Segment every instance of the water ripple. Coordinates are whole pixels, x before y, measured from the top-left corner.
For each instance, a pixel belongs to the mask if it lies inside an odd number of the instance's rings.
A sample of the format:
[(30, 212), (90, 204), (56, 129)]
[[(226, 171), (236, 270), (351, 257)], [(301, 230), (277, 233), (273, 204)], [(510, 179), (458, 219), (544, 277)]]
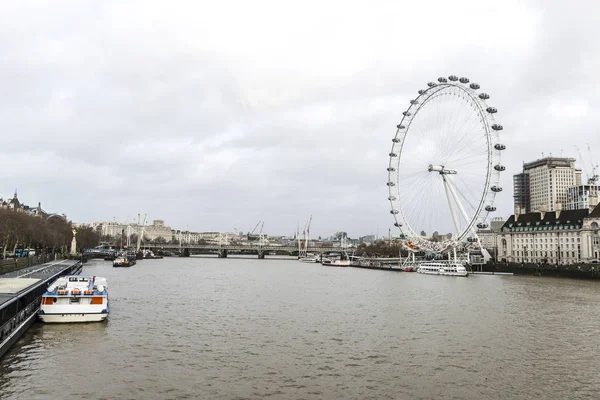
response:
[[(289, 261), (192, 258), (169, 258), (162, 260), (145, 260), (130, 269), (113, 269), (108, 262), (88, 262), (84, 272), (107, 277), (111, 288), (111, 315), (108, 323), (85, 325), (35, 325), (0, 362), (0, 391), (2, 399), (40, 399), (74, 397), (82, 399), (251, 399), (255, 398), (296, 399), (532, 399), (593, 399), (600, 390), (596, 369), (600, 361), (597, 295), (600, 283), (535, 277), (503, 277), (477, 276), (461, 279), (358, 269), (331, 269)], [(139, 285), (130, 287), (135, 278)]]

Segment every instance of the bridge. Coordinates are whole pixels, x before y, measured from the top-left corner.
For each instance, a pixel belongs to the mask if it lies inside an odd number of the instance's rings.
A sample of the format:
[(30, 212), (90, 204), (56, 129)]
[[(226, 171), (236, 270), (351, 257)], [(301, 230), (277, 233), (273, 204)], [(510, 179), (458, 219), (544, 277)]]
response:
[[(185, 257), (195, 254), (217, 254), (219, 258), (226, 258), (230, 253), (249, 254), (257, 254), (259, 259), (264, 259), (265, 255), (269, 253), (292, 255), (299, 255), (300, 251), (299, 246), (271, 245), (233, 245), (211, 244), (206, 245), (178, 244), (162, 244), (150, 243), (143, 246), (143, 247), (154, 251), (159, 250), (169, 250), (179, 252)], [(343, 254), (347, 252), (347, 249), (340, 247), (334, 247), (314, 247), (302, 248), (302, 252), (304, 252), (321, 255), (331, 253)]]

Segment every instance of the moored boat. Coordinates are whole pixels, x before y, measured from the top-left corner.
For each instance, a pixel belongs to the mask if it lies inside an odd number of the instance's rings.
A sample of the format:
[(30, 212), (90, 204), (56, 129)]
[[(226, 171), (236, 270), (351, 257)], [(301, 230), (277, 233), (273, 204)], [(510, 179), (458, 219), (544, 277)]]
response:
[(113, 262), (113, 267), (130, 267), (136, 264), (136, 255), (120, 254)]
[(416, 271), (423, 274), (441, 275), (456, 276), (468, 276), (468, 271), (464, 264), (457, 262), (444, 263), (442, 262), (425, 262), (418, 265)]
[(306, 256), (308, 257), (299, 258), (298, 261), (305, 263), (318, 263), (319, 261), (317, 257), (315, 256)]
[(345, 267), (350, 266), (351, 264), (350, 260), (346, 260), (336, 259), (335, 260), (331, 260), (327, 262), (322, 262), (322, 265), (326, 266)]
[(48, 323), (93, 322), (104, 321), (108, 316), (109, 310), (107, 284), (106, 279), (102, 277), (90, 276), (69, 275), (58, 279), (51, 284), (43, 295), (38, 315), (41, 321)]

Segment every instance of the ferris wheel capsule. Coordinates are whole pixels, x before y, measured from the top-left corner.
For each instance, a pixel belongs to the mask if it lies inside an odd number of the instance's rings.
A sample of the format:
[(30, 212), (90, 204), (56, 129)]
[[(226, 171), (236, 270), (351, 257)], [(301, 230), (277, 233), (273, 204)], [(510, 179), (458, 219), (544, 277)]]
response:
[(470, 86), (471, 89), (478, 90), (480, 87), (480, 85), (476, 83), (471, 83)]
[(440, 83), (446, 83), (447, 81), (448, 80), (444, 77), (439, 77), (438, 80)]
[(458, 77), (454, 75), (451, 75), (447, 78), (451, 81), (457, 81), (458, 79)]
[(493, 114), (497, 112), (497, 109), (494, 107), (489, 107), (485, 110), (489, 113)]
[(499, 124), (493, 124), (492, 127), (492, 129), (498, 131), (503, 130), (503, 126)]
[(503, 144), (497, 143), (499, 144), (495, 144), (494, 147), (497, 150), (505, 150), (506, 148), (507, 147)]
[(489, 99), (491, 97), (486, 93), (480, 93), (479, 96), (480, 99), (485, 100)]
[(491, 205), (487, 205), (485, 208), (485, 210), (489, 212), (493, 212), (496, 211), (496, 207)]
[(461, 77), (459, 80), (460, 82), (464, 84), (469, 83), (469, 79), (465, 77)]
[(400, 124), (399, 123), (396, 127), (401, 130), (401, 129), (405, 129), (405, 126)]

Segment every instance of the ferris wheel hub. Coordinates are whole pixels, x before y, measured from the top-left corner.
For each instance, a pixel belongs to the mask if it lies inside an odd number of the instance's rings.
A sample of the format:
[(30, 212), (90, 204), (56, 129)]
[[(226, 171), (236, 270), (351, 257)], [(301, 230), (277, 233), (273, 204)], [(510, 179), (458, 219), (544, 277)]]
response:
[(454, 169), (448, 169), (441, 165), (434, 165), (430, 164), (428, 168), (429, 173), (430, 172), (440, 172), (438, 173), (442, 175), (453, 174), (457, 174), (458, 171)]

